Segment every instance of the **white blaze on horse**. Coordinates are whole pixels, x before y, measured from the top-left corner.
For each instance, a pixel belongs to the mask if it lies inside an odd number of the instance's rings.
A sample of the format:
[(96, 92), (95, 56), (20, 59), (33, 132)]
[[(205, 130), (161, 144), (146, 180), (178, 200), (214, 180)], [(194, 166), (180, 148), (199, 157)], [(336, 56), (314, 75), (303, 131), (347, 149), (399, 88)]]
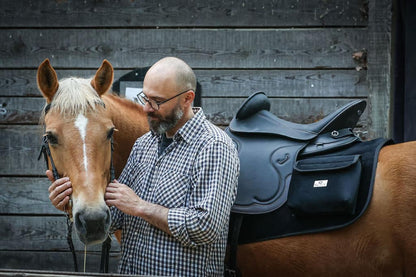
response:
[[(111, 220), (109, 210), (104, 200), (105, 189), (110, 181), (111, 155), (113, 159), (116, 177), (120, 174), (134, 142), (137, 138), (148, 131), (148, 124), (141, 105), (132, 102), (109, 93), (113, 80), (113, 69), (110, 63), (105, 60), (92, 79), (69, 78), (58, 81), (56, 73), (50, 64), (46, 59), (39, 67), (37, 75), (38, 86), (44, 97), (48, 106), (43, 116), (45, 131), (53, 161), (60, 177), (66, 176), (70, 178), (73, 187), (72, 200), (72, 210), (67, 211), (73, 215), (76, 230), (82, 242), (88, 244), (100, 242), (107, 238)], [(111, 141), (114, 136), (114, 150), (112, 154)]]
[[(383, 147), (380, 151), (372, 199), (367, 211), (353, 224), (338, 230), (314, 234), (295, 236), (239, 245), (237, 256), (237, 265), (243, 276), (416, 276), (416, 141)], [(60, 176), (69, 176), (73, 186), (73, 211), (76, 229), (81, 239), (85, 243), (100, 241), (106, 238), (110, 222), (109, 213), (103, 198), (105, 188), (109, 181), (111, 158), (111, 136), (114, 135), (114, 151), (113, 158), (117, 176), (125, 164), (134, 141), (148, 130), (146, 116), (141, 106), (108, 93), (113, 80), (113, 69), (110, 63), (105, 61), (92, 79), (88, 80), (69, 78), (58, 82), (55, 71), (46, 59), (40, 66), (38, 72), (38, 85), (50, 108), (44, 120), (52, 156)]]

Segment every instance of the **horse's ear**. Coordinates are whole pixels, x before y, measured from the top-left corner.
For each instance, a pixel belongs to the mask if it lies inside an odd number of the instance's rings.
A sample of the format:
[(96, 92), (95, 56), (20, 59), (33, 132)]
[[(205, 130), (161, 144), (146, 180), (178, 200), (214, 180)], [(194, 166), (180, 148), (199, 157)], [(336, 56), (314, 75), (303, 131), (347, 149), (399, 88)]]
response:
[(110, 62), (105, 59), (100, 67), (97, 71), (94, 77), (91, 81), (91, 84), (100, 96), (107, 92), (110, 88), (113, 82), (113, 75), (114, 73), (113, 68)]
[(48, 103), (50, 103), (52, 100), (55, 94), (58, 89), (59, 85), (56, 72), (50, 64), (49, 59), (45, 59), (40, 65), (38, 68), (37, 75), (37, 81), (38, 87), (41, 92)]

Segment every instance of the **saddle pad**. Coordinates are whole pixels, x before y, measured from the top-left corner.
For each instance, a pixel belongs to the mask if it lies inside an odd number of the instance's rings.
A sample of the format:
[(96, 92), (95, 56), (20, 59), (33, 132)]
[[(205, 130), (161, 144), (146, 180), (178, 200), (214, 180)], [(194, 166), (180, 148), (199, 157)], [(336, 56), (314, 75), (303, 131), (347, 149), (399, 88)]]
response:
[[(351, 155), (361, 155), (361, 160), (363, 168), (361, 176), (360, 185), (355, 213), (352, 215), (296, 216), (290, 208), (285, 204), (278, 209), (268, 213), (253, 215), (248, 214), (243, 216), (238, 243), (241, 244), (267, 240), (272, 239), (296, 235), (307, 234), (333, 230), (348, 226), (360, 218), (367, 208), (371, 200), (379, 152), (382, 147), (393, 142), (389, 140), (381, 138), (366, 142), (358, 142), (347, 148), (336, 152), (324, 154), (320, 156)], [(235, 216), (232, 212), (231, 219), (231, 227)]]

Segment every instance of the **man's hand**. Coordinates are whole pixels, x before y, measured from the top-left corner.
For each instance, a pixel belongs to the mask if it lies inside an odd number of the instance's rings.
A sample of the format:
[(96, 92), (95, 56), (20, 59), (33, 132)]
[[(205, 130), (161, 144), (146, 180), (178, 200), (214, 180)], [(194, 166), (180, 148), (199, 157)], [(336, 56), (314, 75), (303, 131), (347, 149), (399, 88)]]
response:
[(116, 180), (115, 180), (107, 186), (105, 196), (105, 201), (108, 206), (114, 206), (126, 214), (143, 218), (151, 224), (167, 233), (167, 234), (172, 235), (169, 229), (168, 224), (168, 215), (169, 209), (165, 207), (152, 203), (145, 201), (138, 196), (131, 188), (126, 185), (120, 183)]
[(52, 183), (48, 190), (49, 192), (49, 198), (52, 204), (58, 209), (62, 211), (64, 211), (65, 207), (68, 203), (70, 198), (70, 196), (72, 193), (72, 185), (68, 177), (64, 177), (57, 180), (54, 179), (53, 175), (51, 170), (46, 170), (46, 174), (48, 178)]
[(116, 180), (115, 180), (107, 186), (105, 196), (105, 201), (108, 206), (114, 206), (118, 208), (118, 209), (126, 214), (137, 216), (137, 209), (143, 201), (131, 188), (126, 185), (120, 183)]

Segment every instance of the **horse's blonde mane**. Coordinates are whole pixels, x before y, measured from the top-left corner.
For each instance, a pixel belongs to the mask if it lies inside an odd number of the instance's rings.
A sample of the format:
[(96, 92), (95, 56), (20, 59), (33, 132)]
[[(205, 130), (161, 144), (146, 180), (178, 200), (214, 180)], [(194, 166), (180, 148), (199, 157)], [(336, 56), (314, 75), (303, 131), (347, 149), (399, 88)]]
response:
[[(71, 118), (76, 116), (80, 114), (86, 115), (88, 112), (95, 111), (98, 105), (100, 106), (104, 106), (104, 103), (92, 86), (91, 83), (91, 79), (85, 79), (81, 78), (69, 77), (59, 81), (59, 87), (51, 103), (50, 109), (57, 109), (64, 118)], [(43, 113), (42, 118), (45, 117)]]

